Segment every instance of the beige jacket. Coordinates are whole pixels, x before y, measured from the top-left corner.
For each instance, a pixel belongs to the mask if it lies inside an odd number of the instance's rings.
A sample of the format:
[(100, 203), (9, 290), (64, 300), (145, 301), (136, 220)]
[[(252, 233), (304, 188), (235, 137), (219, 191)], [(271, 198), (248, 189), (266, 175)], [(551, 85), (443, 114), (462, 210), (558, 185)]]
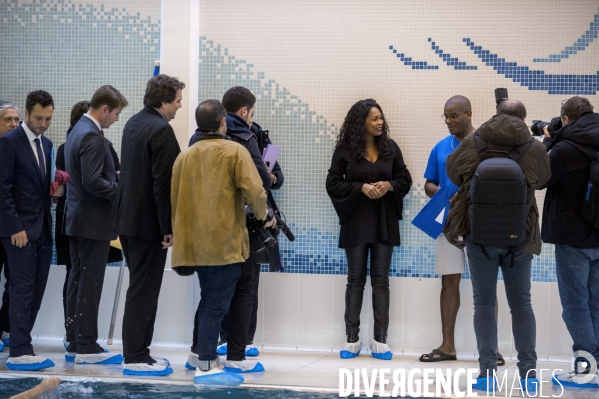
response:
[(220, 266), (245, 261), (249, 255), (249, 243), (244, 206), (246, 203), (259, 220), (265, 219), (267, 213), (266, 194), (260, 177), (249, 153), (243, 146), (235, 142), (216, 137), (199, 141), (179, 155), (174, 165), (171, 188), (173, 239), (172, 266)]

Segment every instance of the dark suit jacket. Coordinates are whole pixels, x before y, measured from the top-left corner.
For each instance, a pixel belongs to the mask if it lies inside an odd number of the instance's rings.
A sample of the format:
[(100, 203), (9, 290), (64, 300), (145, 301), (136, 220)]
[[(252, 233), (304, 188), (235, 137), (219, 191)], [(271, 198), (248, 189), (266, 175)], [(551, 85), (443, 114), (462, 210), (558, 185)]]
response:
[(121, 165), (119, 186), (115, 203), (115, 228), (119, 235), (130, 236), (150, 240), (162, 240), (164, 235), (172, 234), (170, 193), (172, 168), (180, 149), (173, 129), (160, 113), (150, 106), (146, 106), (143, 110), (131, 117), (125, 126), (123, 133), (121, 153)]
[(41, 234), (45, 219), (48, 227), (52, 226), (51, 211), (50, 180), (52, 151), (53, 143), (43, 135), (40, 136), (46, 164), (46, 177), (43, 182), (40, 169), (28, 138), (23, 128), (20, 126), (0, 137), (0, 236), (9, 238), (14, 234), (25, 230), (29, 241), (36, 240)]
[(65, 234), (72, 237), (79, 237), (88, 239), (108, 241), (117, 238), (112, 228), (113, 223), (111, 219), (113, 205), (117, 187), (115, 165), (107, 142), (94, 122), (84, 115), (70, 133), (65, 144), (65, 162), (66, 170), (70, 175), (70, 180), (67, 185), (68, 191), (65, 213)]

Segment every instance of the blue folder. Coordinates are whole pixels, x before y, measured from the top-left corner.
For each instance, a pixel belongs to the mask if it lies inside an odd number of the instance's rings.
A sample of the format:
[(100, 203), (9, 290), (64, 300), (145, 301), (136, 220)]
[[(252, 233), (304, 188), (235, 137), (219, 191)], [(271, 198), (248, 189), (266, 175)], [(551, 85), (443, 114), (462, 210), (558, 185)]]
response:
[(450, 186), (442, 186), (439, 191), (435, 194), (412, 221), (412, 224), (434, 239), (435, 239), (440, 235), (443, 230), (444, 226), (449, 210), (450, 204), (449, 200), (457, 191), (457, 187), (452, 185)]

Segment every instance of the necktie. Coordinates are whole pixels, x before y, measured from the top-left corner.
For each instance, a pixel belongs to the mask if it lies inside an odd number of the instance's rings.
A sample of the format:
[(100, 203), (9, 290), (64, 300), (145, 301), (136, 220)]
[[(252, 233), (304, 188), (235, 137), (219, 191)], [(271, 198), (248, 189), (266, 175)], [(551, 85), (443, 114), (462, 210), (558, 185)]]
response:
[(39, 165), (41, 171), (42, 179), (45, 183), (45, 167), (43, 154), (41, 146), (41, 143), (39, 138), (33, 139), (36, 144), (36, 148), (38, 157), (38, 161)]
[(104, 133), (102, 129), (101, 128), (100, 132), (103, 137), (104, 137)]

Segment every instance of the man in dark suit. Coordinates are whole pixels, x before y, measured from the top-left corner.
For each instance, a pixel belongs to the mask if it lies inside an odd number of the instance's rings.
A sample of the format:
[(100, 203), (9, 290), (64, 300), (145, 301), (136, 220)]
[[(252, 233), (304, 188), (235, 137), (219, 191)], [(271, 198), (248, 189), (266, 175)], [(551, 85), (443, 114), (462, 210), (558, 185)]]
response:
[(153, 359), (148, 348), (152, 340), (159, 296), (167, 254), (167, 248), (172, 246), (171, 207), (170, 196), (172, 168), (180, 150), (174, 131), (168, 122), (174, 118), (177, 111), (181, 106), (182, 92), (185, 85), (176, 78), (161, 74), (149, 80), (144, 97), (144, 109), (129, 119), (123, 132), (121, 157), (122, 161), (119, 186), (115, 203), (116, 229), (120, 237), (130, 274), (130, 283), (127, 291), (122, 331), (124, 359), (124, 374), (161, 376), (173, 373), (167, 361)]
[[(9, 283), (9, 273), (6, 252), (0, 239), (0, 271), (4, 271), (5, 281), (4, 292), (2, 295), (2, 305), (0, 309), (0, 352), (4, 351), (4, 346), (9, 346), (9, 333), (10, 329), (9, 308)], [(10, 131), (18, 127), (20, 118), (19, 109), (13, 104), (8, 102), (0, 101), (0, 137), (1, 137)]]
[(51, 228), (52, 224), (50, 186), (51, 180), (52, 142), (43, 135), (50, 125), (54, 108), (53, 99), (49, 93), (41, 90), (29, 93), (26, 100), (25, 122), (0, 138), (0, 236), (7, 254), (9, 264), (13, 265), (10, 276), (10, 349), (7, 367), (12, 370), (37, 370), (55, 366), (52, 361), (44, 357), (35, 355), (31, 342), (31, 332), (40, 307), (48, 277), (52, 253)]
[(106, 85), (99, 88), (92, 97), (89, 111), (79, 120), (70, 133), (65, 144), (65, 158), (66, 170), (70, 175), (65, 212), (65, 232), (70, 239), (71, 268), (67, 293), (67, 335), (68, 347), (65, 357), (67, 361), (88, 364), (121, 364), (122, 356), (108, 353), (97, 342), (98, 336), (97, 319), (110, 243), (116, 236), (112, 228), (111, 216), (114, 199), (117, 189), (117, 174), (108, 143), (104, 137), (103, 129), (108, 128), (119, 119), (120, 111), (129, 104), (124, 96), (112, 86)]

